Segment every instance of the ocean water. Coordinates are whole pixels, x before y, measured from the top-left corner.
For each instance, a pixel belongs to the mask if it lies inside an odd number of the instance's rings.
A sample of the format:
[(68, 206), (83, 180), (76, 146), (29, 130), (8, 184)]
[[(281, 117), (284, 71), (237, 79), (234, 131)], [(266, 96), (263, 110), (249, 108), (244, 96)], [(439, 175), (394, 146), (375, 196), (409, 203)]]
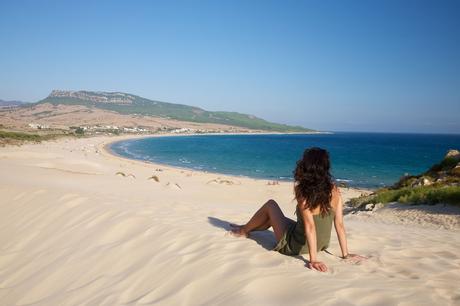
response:
[(425, 171), (443, 158), (448, 149), (460, 149), (460, 135), (395, 134), (371, 133), (333, 133), (335, 134), (257, 135), (211, 135), (156, 137), (116, 142), (111, 145), (111, 149), (114, 153), (128, 158), (211, 172), (271, 180), (292, 180), (295, 165), (305, 149), (314, 146), (329, 150), (332, 164), (332, 174), (337, 181), (343, 181), (354, 187), (374, 188), (391, 185), (405, 174), (418, 174)]

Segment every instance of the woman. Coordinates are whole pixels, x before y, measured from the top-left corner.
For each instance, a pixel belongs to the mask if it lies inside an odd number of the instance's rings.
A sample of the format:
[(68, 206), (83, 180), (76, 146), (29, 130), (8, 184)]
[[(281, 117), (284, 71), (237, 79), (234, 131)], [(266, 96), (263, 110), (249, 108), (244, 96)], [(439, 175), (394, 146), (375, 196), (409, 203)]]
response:
[(330, 164), (328, 151), (318, 148), (305, 149), (302, 159), (298, 161), (294, 174), (294, 191), (297, 202), (296, 210), (297, 222), (285, 217), (275, 200), (270, 200), (263, 205), (244, 226), (231, 224), (233, 234), (247, 237), (251, 231), (266, 230), (272, 226), (276, 238), (277, 244), (274, 250), (286, 255), (296, 255), (309, 253), (309, 259), (308, 268), (324, 272), (328, 269), (324, 263), (317, 260), (317, 251), (325, 250), (329, 245), (332, 223), (334, 223), (342, 254), (342, 258), (357, 261), (365, 258), (358, 255), (348, 253), (345, 229), (343, 224), (342, 203), (339, 190), (333, 183), (330, 173)]

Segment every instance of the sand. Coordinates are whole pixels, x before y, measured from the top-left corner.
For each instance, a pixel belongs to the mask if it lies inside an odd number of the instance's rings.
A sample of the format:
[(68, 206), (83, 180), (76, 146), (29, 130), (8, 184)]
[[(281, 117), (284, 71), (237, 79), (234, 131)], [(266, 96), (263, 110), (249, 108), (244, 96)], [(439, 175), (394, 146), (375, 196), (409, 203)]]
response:
[[(323, 273), (307, 269), (303, 257), (289, 257), (269, 250), (276, 244), (271, 231), (256, 232), (249, 240), (228, 235), (228, 222), (245, 222), (267, 199), (275, 199), (291, 219), (295, 209), (291, 184), (267, 185), (268, 181), (198, 172), (126, 160), (110, 155), (101, 148), (114, 138), (102, 138), (70, 139), (0, 149), (0, 305), (296, 305), (460, 305), (460, 238), (458, 225), (447, 228), (435, 225), (443, 218), (433, 220), (420, 218), (415, 223), (395, 222), (408, 215), (385, 213), (374, 219), (373, 214), (347, 215), (345, 219), (350, 251), (371, 257), (360, 265), (350, 264), (333, 255), (322, 252), (317, 256), (329, 266), (329, 272)], [(334, 232), (329, 250), (336, 255), (341, 254)], [(344, 199), (359, 195), (360, 190), (342, 189)], [(159, 182), (148, 178), (158, 176)]]

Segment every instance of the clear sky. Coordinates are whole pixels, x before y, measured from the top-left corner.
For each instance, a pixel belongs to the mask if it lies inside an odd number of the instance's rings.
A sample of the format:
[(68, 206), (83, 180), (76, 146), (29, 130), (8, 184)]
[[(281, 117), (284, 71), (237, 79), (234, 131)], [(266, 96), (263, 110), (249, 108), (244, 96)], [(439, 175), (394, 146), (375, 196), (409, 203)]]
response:
[(193, 105), (209, 110), (223, 110), (250, 113), (269, 120), (324, 130), (347, 131), (418, 132), (460, 133), (460, 1), (431, 0), (329, 1), (112, 1), (0, 1), (0, 99), (37, 101), (47, 96), (52, 89), (123, 91), (158, 100)]

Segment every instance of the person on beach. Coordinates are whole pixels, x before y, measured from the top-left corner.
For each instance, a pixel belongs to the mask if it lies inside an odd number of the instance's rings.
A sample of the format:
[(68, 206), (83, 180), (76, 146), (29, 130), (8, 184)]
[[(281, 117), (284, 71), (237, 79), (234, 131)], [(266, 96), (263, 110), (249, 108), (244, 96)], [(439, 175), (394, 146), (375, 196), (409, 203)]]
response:
[(343, 222), (342, 205), (340, 193), (337, 187), (333, 184), (330, 172), (330, 163), (328, 151), (320, 148), (305, 149), (302, 159), (298, 161), (294, 174), (294, 191), (297, 204), (296, 208), (297, 222), (284, 216), (278, 204), (273, 200), (267, 201), (245, 225), (230, 224), (233, 235), (247, 237), (253, 231), (261, 231), (273, 227), (277, 244), (274, 250), (286, 255), (309, 254), (308, 268), (323, 272), (327, 271), (327, 266), (322, 262), (317, 260), (317, 252), (324, 250), (328, 247), (333, 223), (336, 231), (343, 259), (348, 259), (356, 262), (366, 258), (355, 254), (350, 254), (348, 250), (345, 230)]

